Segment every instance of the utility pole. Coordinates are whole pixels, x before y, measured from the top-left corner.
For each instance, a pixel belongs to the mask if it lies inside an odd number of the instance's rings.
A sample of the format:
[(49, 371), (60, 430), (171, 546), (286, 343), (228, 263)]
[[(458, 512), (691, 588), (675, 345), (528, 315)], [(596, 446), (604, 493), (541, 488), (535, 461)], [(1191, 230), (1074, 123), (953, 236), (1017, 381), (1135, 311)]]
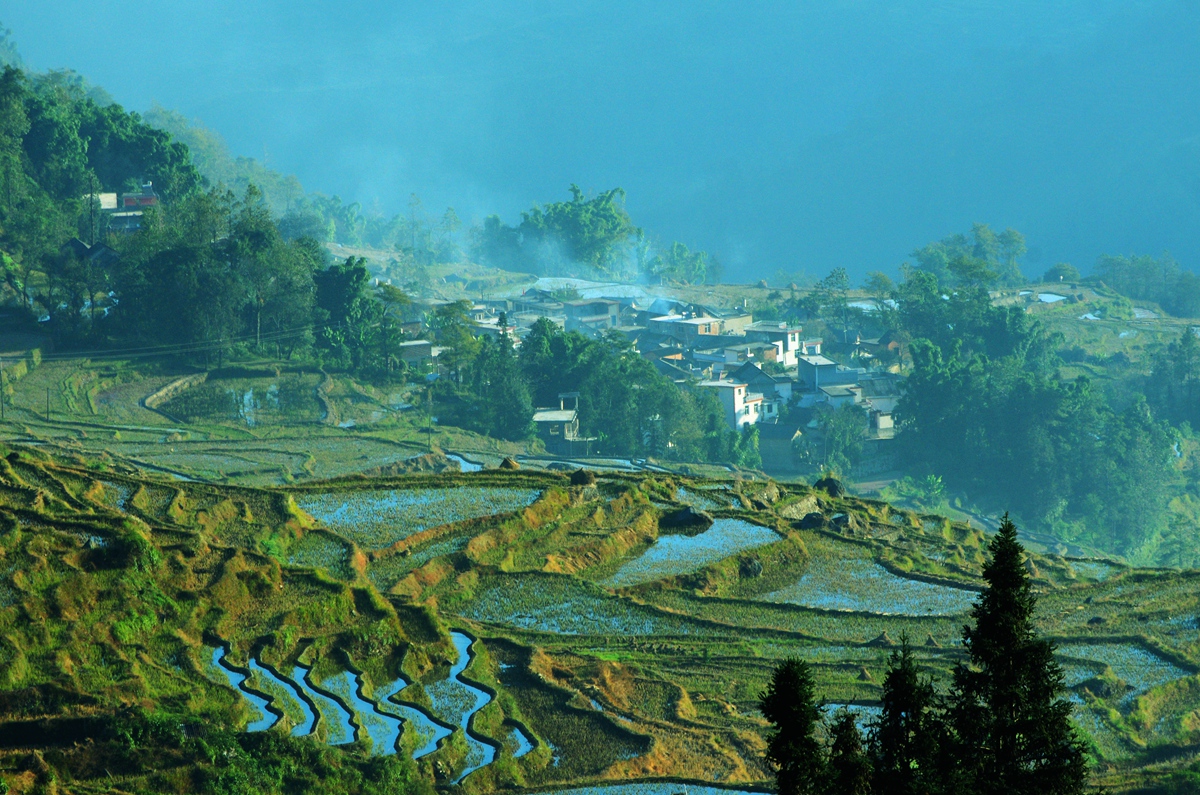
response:
[(45, 417), (48, 422), (50, 419), (50, 389), (48, 386), (46, 389), (46, 404)]
[(3, 422), (5, 418), (4, 411), (4, 381), (3, 360), (0, 358), (0, 422)]

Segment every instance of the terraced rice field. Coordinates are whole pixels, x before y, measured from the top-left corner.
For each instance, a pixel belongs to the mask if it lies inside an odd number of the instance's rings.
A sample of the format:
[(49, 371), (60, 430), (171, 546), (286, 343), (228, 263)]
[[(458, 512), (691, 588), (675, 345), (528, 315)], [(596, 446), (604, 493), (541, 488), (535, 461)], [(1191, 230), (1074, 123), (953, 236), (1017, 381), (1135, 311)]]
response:
[(604, 583), (609, 586), (618, 587), (630, 586), (678, 575), (691, 573), (710, 563), (781, 540), (781, 536), (772, 529), (737, 519), (720, 518), (714, 521), (713, 525), (704, 532), (694, 536), (676, 535), (661, 535), (656, 542), (639, 557), (625, 564)]
[(520, 509), (532, 503), (541, 492), (532, 489), (465, 486), (451, 489), (424, 489), (339, 492), (297, 496), (296, 503), (314, 518), (368, 550), (383, 549), (402, 539), (433, 527)]
[(702, 624), (650, 610), (627, 601), (613, 598), (594, 586), (570, 577), (531, 574), (510, 576), (489, 581), (459, 614), (466, 618), (528, 630), (565, 635), (614, 635), (637, 636), (712, 634), (713, 630)]
[(876, 563), (854, 558), (844, 558), (840, 560), (815, 559), (797, 584), (765, 595), (762, 600), (829, 610), (861, 611), (889, 615), (954, 615), (968, 611), (978, 594), (975, 592), (898, 576)]
[(1111, 668), (1113, 673), (1132, 688), (1130, 695), (1126, 696), (1126, 704), (1134, 696), (1171, 681), (1189, 676), (1190, 672), (1147, 650), (1132, 644), (1102, 643), (1072, 643), (1062, 645), (1058, 648), (1059, 657), (1069, 659), (1080, 659), (1092, 662), (1094, 669), (1085, 676), (1086, 668), (1073, 667), (1066, 682), (1069, 687), (1102, 672), (1106, 666)]
[(888, 615), (932, 616), (961, 614), (968, 611), (979, 593), (974, 591), (942, 585), (896, 575), (871, 559), (866, 549), (810, 536), (807, 541), (811, 558), (803, 575), (795, 584), (761, 596), (762, 601), (790, 604), (826, 610), (860, 611)]
[(307, 533), (291, 546), (287, 563), (292, 565), (324, 568), (336, 577), (348, 580), (354, 576), (350, 561), (352, 549), (347, 543), (335, 537), (321, 533)]

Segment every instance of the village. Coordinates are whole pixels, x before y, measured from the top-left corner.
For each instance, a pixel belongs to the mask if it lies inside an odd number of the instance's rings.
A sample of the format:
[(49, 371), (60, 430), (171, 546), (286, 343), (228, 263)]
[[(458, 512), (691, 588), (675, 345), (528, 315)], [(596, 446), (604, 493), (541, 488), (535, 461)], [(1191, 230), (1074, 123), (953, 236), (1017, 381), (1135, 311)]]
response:
[[(533, 287), (511, 297), (482, 298), (472, 302), (470, 313), (476, 335), (506, 336), (517, 346), (535, 323), (544, 318), (566, 331), (592, 338), (615, 335), (681, 388), (712, 391), (722, 405), (726, 422), (733, 431), (755, 427), (764, 471), (781, 477), (806, 471), (801, 448), (821, 447), (825, 440), (819, 412), (853, 406), (861, 422), (862, 452), (852, 474), (861, 480), (896, 468), (893, 415), (903, 380), (897, 365), (883, 366), (882, 361), (898, 362), (899, 336), (891, 332), (868, 338), (860, 329), (830, 330), (837, 339), (806, 335), (803, 325), (773, 320), (755, 320), (753, 312), (742, 308), (727, 309), (665, 297), (625, 295), (638, 290), (611, 289), (612, 295), (593, 297), (563, 297), (563, 291)], [(538, 406), (532, 419), (548, 454), (574, 458), (592, 455), (594, 440), (580, 434), (579, 393), (564, 392), (555, 406)], [(443, 349), (423, 337), (400, 343), (404, 363), (437, 374)], [(440, 302), (414, 298), (412, 319), (405, 332), (420, 337), (426, 329), (418, 319)], [(867, 317), (875, 305), (864, 301), (858, 316)]]

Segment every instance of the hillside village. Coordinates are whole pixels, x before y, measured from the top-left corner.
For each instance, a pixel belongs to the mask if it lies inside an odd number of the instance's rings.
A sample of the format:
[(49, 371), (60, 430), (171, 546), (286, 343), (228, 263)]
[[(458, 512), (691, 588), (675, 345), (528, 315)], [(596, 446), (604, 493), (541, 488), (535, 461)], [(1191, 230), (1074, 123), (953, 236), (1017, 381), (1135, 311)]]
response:
[[(866, 340), (855, 331), (847, 344), (806, 335), (801, 325), (775, 321), (755, 321), (752, 311), (725, 309), (676, 299), (611, 296), (564, 298), (553, 290), (531, 288), (516, 296), (481, 299), (473, 302), (470, 312), (478, 335), (506, 335), (517, 346), (536, 321), (545, 318), (567, 331), (594, 338), (617, 334), (663, 375), (682, 387), (712, 391), (721, 403), (728, 426), (735, 431), (756, 426), (765, 471), (783, 475), (801, 470), (793, 448), (800, 439), (821, 434), (814, 415), (818, 407), (860, 406), (863, 410), (863, 432), (869, 441), (858, 475), (886, 470), (894, 466), (892, 414), (899, 397), (902, 378), (897, 369), (878, 366), (873, 352), (900, 347), (892, 334)], [(591, 453), (589, 439), (579, 434), (578, 393), (562, 393), (559, 406), (538, 406), (533, 418), (548, 453), (574, 457)], [(439, 373), (438, 360), (443, 350), (427, 338), (402, 342), (404, 362)], [(421, 320), (439, 301), (415, 299), (413, 309), (414, 321), (406, 330), (420, 336), (425, 330)], [(858, 365), (842, 364), (826, 354), (832, 346), (837, 357)]]

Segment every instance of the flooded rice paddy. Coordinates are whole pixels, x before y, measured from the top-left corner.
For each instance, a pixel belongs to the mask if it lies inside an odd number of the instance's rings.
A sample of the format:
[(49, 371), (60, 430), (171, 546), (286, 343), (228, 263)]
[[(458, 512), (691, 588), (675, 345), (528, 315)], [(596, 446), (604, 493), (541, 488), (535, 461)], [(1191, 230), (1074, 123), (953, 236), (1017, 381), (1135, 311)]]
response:
[(887, 615), (953, 615), (967, 611), (978, 596), (977, 592), (898, 576), (866, 558), (814, 556), (799, 582), (761, 597), (765, 601), (830, 610), (862, 611)]
[(457, 488), (334, 492), (330, 493), (297, 495), (296, 503), (319, 521), (368, 550), (383, 549), (398, 541), (432, 527), (521, 509), (535, 501), (541, 492), (534, 489), (462, 486)]
[(781, 540), (781, 536), (772, 529), (737, 519), (717, 519), (709, 529), (695, 536), (673, 535), (660, 536), (641, 556), (624, 564), (605, 584), (617, 587), (631, 586), (672, 576), (691, 573), (707, 565), (736, 554)]
[(512, 575), (490, 581), (478, 589), (476, 596), (460, 613), (466, 618), (523, 629), (567, 635), (713, 635), (713, 630), (701, 623), (665, 614), (609, 596), (597, 588), (570, 577), (539, 575)]

